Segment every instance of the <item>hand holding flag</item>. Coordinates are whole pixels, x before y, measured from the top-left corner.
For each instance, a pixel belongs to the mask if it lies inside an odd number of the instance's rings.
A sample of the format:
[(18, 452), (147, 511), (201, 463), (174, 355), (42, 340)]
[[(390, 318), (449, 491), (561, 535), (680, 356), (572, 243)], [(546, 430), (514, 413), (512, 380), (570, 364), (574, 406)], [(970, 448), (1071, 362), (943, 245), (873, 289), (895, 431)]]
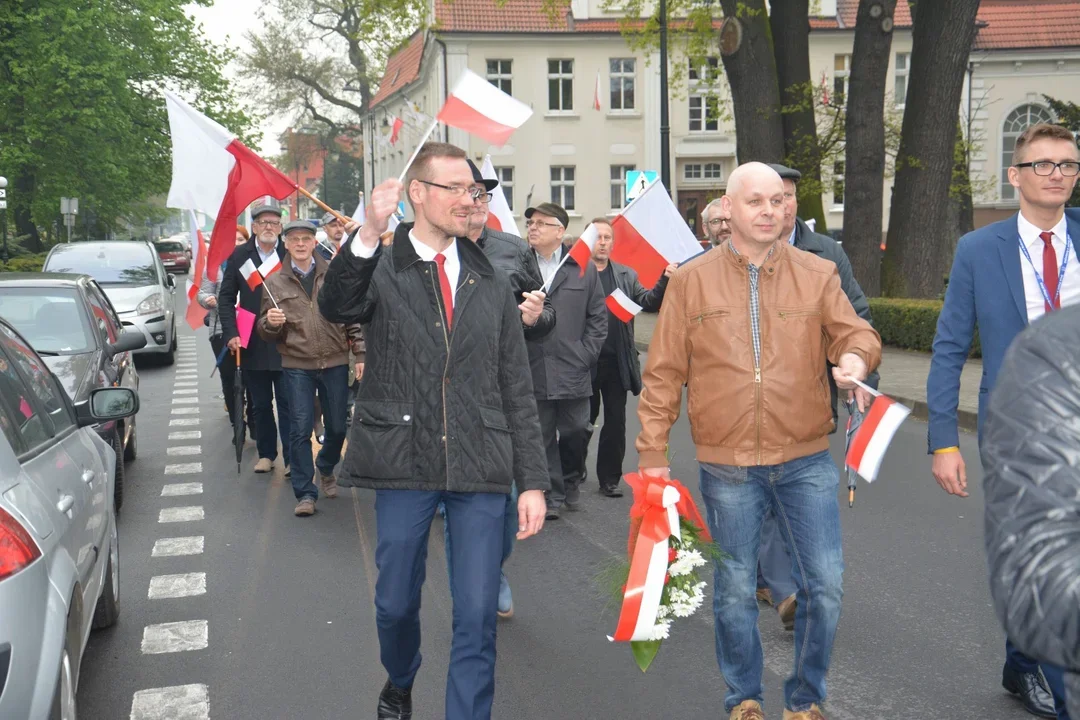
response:
[[(855, 386), (875, 397), (861, 424), (855, 422), (856, 428), (849, 427), (846, 465), (869, 482), (873, 482), (877, 477), (885, 453), (898, 428), (911, 412), (910, 409), (898, 403), (856, 379), (848, 378)], [(849, 484), (849, 505), (853, 503), (854, 488)]]

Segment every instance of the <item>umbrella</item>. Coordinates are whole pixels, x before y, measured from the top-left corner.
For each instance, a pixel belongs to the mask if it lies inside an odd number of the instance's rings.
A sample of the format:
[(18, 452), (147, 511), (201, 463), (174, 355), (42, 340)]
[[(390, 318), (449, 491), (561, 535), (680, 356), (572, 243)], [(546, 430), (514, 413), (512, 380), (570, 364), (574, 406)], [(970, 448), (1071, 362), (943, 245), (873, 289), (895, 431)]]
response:
[(240, 359), (240, 349), (236, 348), (235, 353), (234, 413), (233, 423), (234, 431), (234, 443), (238, 475), (240, 471), (241, 458), (245, 441), (245, 427), (244, 422), (246, 403)]
[[(845, 460), (853, 438), (864, 420), (865, 413), (859, 410), (857, 403), (854, 399), (844, 402), (849, 415), (846, 431), (845, 448)], [(857, 473), (854, 469), (847, 465), (845, 461), (845, 470), (847, 474), (849, 494), (849, 507), (853, 507), (854, 495), (856, 483)]]

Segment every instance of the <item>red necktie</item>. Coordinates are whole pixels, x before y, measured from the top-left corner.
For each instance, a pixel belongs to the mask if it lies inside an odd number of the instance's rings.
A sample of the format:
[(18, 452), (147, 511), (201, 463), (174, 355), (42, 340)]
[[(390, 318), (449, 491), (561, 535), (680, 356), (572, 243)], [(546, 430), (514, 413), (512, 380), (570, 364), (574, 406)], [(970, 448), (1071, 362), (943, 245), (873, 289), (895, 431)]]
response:
[(1059, 271), (1056, 252), (1052, 244), (1053, 233), (1049, 232), (1042, 232), (1039, 237), (1044, 241), (1043, 260), (1043, 276), (1048, 296), (1054, 301), (1054, 308), (1044, 301), (1046, 313), (1050, 313), (1054, 309), (1060, 309), (1060, 298), (1058, 294), (1058, 281)]
[(443, 299), (446, 317), (447, 328), (450, 329), (453, 313), (453, 296), (450, 282), (444, 266), (447, 258), (441, 253), (435, 255), (434, 260), (437, 265), (439, 282)]

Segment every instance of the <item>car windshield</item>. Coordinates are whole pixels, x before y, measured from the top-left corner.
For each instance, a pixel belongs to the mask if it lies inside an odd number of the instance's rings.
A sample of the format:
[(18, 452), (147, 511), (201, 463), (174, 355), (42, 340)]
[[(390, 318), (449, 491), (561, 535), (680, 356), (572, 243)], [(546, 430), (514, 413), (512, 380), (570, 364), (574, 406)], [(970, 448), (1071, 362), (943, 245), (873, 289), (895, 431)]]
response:
[(79, 306), (78, 296), (74, 288), (26, 287), (7, 286), (0, 284), (0, 317), (7, 319), (40, 355), (70, 355), (93, 350), (92, 329), (85, 313)]
[(176, 253), (185, 251), (182, 244), (178, 242), (160, 242), (156, 243), (156, 247), (159, 252), (169, 252)]
[(119, 285), (140, 286), (153, 285), (159, 282), (156, 267), (156, 258), (145, 243), (82, 244), (76, 243), (56, 246), (43, 269), (48, 272), (81, 273), (89, 275), (103, 285)]

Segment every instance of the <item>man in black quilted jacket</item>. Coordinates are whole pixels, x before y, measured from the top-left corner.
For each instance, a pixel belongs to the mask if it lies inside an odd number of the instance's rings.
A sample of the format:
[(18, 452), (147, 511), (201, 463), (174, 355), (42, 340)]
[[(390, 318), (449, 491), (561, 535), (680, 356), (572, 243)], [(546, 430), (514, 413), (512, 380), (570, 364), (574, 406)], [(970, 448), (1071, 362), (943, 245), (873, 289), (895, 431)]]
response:
[[(478, 193), (464, 151), (446, 143), (426, 143), (419, 152), (403, 185), (393, 178), (373, 189), (366, 225), (355, 232), (331, 264), (318, 300), (323, 314), (330, 322), (363, 323), (368, 344), (365, 369), (354, 408), (354, 418), (339, 483), (376, 489), (377, 545), (376, 615), (382, 661), (389, 677), (379, 697), (377, 718), (399, 720), (412, 717), (411, 689), (421, 662), (419, 612), (430, 526), (438, 504), (444, 503), (452, 547), (454, 623), (444, 716), (451, 720), (490, 718), (493, 699), (497, 610), (507, 493), (517, 483), (518, 540), (539, 532), (545, 516), (544, 492), (549, 486), (519, 307), (504, 276), (494, 270), (481, 249), (465, 237), (468, 220)], [(417, 223), (399, 225), (390, 246), (379, 243), (404, 190), (414, 210)]]

